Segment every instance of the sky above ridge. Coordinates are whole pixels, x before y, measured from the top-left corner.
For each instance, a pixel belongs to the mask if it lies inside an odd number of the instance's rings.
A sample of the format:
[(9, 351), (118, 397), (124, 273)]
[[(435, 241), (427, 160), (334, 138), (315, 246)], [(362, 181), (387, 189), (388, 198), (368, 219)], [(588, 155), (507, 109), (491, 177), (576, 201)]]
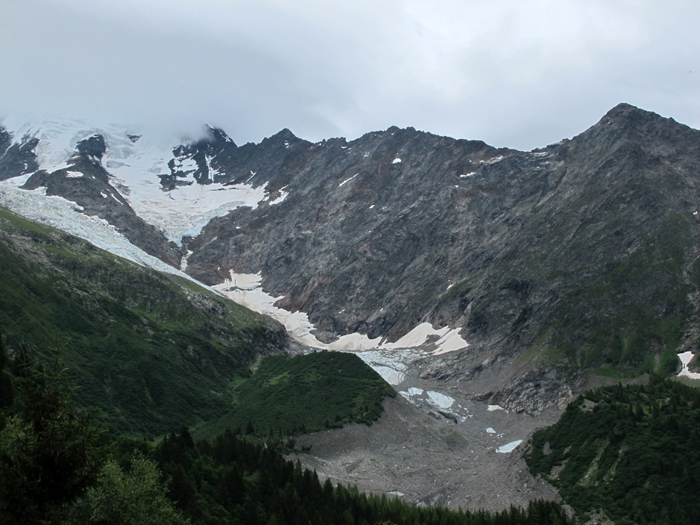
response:
[(221, 127), (238, 143), (257, 142), (285, 127), (308, 141), (340, 136), (352, 138), (397, 124), (457, 138), (480, 139), (491, 144), (529, 150), (576, 135), (594, 123), (619, 102), (628, 102), (700, 129), (700, 3), (690, 0), (367, 0), (342, 1), (311, 0), (0, 0), (0, 118), (25, 119), (74, 118), (152, 128), (164, 133), (195, 134), (205, 122)]

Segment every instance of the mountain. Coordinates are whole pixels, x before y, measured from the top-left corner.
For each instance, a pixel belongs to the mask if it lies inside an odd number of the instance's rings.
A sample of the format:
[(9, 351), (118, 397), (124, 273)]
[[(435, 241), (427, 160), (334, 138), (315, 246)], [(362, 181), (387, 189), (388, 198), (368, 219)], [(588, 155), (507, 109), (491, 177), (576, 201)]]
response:
[(405, 368), (410, 365), (423, 380), (439, 379), (468, 396), (533, 414), (568, 398), (594, 376), (619, 378), (673, 367), (675, 351), (695, 349), (698, 336), (698, 168), (700, 164), (700, 132), (656, 114), (621, 103), (580, 136), (529, 152), (492, 147), (482, 142), (441, 137), (408, 128), (369, 133), (353, 141), (337, 138), (311, 144), (284, 130), (258, 144), (237, 145), (221, 130), (209, 127), (202, 139), (160, 148), (146, 136), (115, 128), (96, 128), (80, 123), (6, 127), (0, 138), (0, 178), (76, 202), (87, 213), (107, 220), (139, 247), (242, 302), (276, 316), (311, 346), (364, 350), (421, 347), (429, 352), (406, 358), (400, 366), (379, 360), (375, 367), (394, 367), (398, 384), (411, 375)]

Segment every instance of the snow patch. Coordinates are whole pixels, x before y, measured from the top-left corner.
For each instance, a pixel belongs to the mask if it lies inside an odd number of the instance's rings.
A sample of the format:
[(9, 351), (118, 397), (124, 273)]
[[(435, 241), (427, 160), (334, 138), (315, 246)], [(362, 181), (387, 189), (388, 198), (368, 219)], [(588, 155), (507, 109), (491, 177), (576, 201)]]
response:
[(66, 171), (65, 174), (66, 178), (83, 178), (84, 176), (84, 174), (80, 172), (72, 171), (68, 170), (70, 171)]
[(28, 174), (23, 175), (16, 177), (14, 177), (3, 182), (6, 184), (9, 184), (18, 187), (23, 186), (34, 173), (30, 173)]
[(477, 173), (475, 172), (471, 172), (467, 173), (459, 175), (460, 178), (467, 178), (475, 175)]
[(198, 165), (194, 159), (184, 157), (186, 158), (174, 158), (174, 164), (173, 169), (176, 173), (180, 172), (185, 173), (193, 173), (197, 171)]
[(434, 391), (430, 391), (424, 392), (423, 388), (411, 387), (404, 391), (400, 391), (399, 394), (412, 404), (432, 412), (436, 410), (442, 415), (453, 420), (455, 422), (463, 422), (472, 417), (464, 407), (456, 403), (453, 397)]
[(342, 186), (356, 178), (359, 174), (360, 173), (356, 173), (356, 174), (345, 180), (340, 183), (339, 183), (338, 187), (342, 187)]
[(441, 393), (434, 391), (427, 391), (430, 402), (439, 408), (444, 409), (449, 409), (453, 404), (455, 400), (451, 397)]
[(688, 364), (690, 363), (694, 356), (692, 350), (677, 354), (682, 364), (682, 370), (678, 373), (678, 377), (687, 377), (693, 379), (700, 379), (700, 373), (691, 372), (688, 368)]
[(269, 205), (273, 205), (278, 204), (284, 201), (289, 194), (289, 192), (285, 191), (287, 187), (288, 186), (283, 187), (278, 190), (280, 194), (276, 199), (269, 201)]
[[(262, 276), (260, 272), (253, 274), (237, 274), (230, 270), (230, 277), (221, 284), (213, 286), (215, 290), (236, 302), (255, 311), (269, 316), (282, 323), (294, 339), (307, 346), (314, 348), (350, 352), (354, 352), (381, 375), (388, 382), (393, 385), (399, 385), (405, 378), (406, 364), (427, 355), (437, 355), (468, 347), (468, 343), (459, 336), (459, 328), (444, 327), (436, 330), (429, 322), (421, 323), (394, 343), (384, 341), (382, 337), (370, 339), (366, 334), (354, 333), (345, 335), (330, 343), (323, 343), (314, 336), (315, 327), (304, 312), (290, 312), (274, 305), (283, 297), (272, 297), (261, 288)], [(426, 348), (426, 344), (430, 336), (439, 338)]]
[(509, 453), (511, 452), (521, 444), (523, 440), (517, 440), (497, 448), (496, 451), (498, 453)]
[[(218, 169), (213, 167), (211, 163), (214, 158), (208, 155), (205, 155), (205, 161), (207, 166), (209, 179), (213, 182), (217, 176), (223, 175)], [(226, 138), (230, 141), (228, 137)]]
[(396, 157), (398, 158), (395, 158), (392, 162), (392, 164), (397, 164), (402, 162), (400, 158)]
[[(300, 342), (315, 348), (346, 351), (393, 350), (418, 347), (426, 343), (429, 336), (437, 336), (441, 338), (435, 343), (438, 348), (434, 353), (439, 354), (467, 347), (468, 343), (458, 335), (459, 329), (447, 327), (435, 330), (428, 322), (420, 324), (394, 343), (386, 342), (380, 337), (371, 339), (365, 334), (354, 333), (345, 335), (331, 343), (322, 343), (312, 333), (315, 329), (305, 313), (301, 312), (292, 313), (273, 305), (282, 297), (275, 298), (263, 291), (261, 287), (262, 277), (260, 271), (256, 274), (238, 274), (230, 271), (231, 278), (220, 284), (213, 287), (236, 302), (260, 313), (269, 315), (284, 324)], [(248, 286), (241, 286), (241, 283), (248, 283)]]
[(494, 411), (505, 410), (504, 408), (499, 405), (488, 405), (487, 410), (490, 412)]
[(438, 349), (433, 352), (433, 355), (439, 355), (459, 350), (467, 347), (468, 343), (459, 335), (459, 329), (455, 328), (455, 329), (450, 330), (437, 341)]
[(488, 427), (486, 430), (487, 433), (492, 434), (496, 434), (496, 432), (492, 427)]
[(187, 251), (185, 255), (181, 257), (180, 266), (180, 271), (185, 272), (187, 268), (188, 264), (188, 260), (189, 256), (193, 253), (191, 250), (187, 249)]

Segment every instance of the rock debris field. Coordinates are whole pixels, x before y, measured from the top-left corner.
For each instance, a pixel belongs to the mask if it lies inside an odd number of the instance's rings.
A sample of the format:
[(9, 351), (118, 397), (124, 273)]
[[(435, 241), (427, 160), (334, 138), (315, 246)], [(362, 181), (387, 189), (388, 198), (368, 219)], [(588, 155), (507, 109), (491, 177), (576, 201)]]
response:
[(511, 505), (522, 506), (535, 499), (559, 499), (555, 490), (544, 482), (531, 476), (522, 457), (528, 439), (536, 429), (554, 423), (562, 413), (559, 408), (551, 407), (535, 417), (509, 412), (484, 403), (463, 398), (452, 388), (444, 396), (454, 398), (451, 411), (442, 410), (439, 405), (430, 402), (439, 389), (445, 391), (447, 384), (436, 381), (421, 381), (421, 386), (413, 386), (410, 379), (395, 387), (402, 394), (385, 400), (383, 417), (372, 426), (353, 424), (341, 428), (297, 437), (297, 448), (311, 446), (310, 452), (292, 454), (291, 459), (299, 459), (303, 466), (316, 470), (321, 478), (356, 486), (362, 491), (399, 496), (406, 501), (466, 509), (503, 510)]

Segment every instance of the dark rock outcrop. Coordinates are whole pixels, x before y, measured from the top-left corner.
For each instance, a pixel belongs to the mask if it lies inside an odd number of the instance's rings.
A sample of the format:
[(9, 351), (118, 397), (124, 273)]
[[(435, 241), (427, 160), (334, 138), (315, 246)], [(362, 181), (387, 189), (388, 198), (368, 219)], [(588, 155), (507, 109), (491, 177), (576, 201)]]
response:
[(7, 130), (0, 126), (0, 180), (5, 180), (15, 177), (35, 172), (39, 167), (34, 150), (38, 144), (39, 140), (35, 137), (20, 137), (19, 142), (13, 142), (13, 138)]

